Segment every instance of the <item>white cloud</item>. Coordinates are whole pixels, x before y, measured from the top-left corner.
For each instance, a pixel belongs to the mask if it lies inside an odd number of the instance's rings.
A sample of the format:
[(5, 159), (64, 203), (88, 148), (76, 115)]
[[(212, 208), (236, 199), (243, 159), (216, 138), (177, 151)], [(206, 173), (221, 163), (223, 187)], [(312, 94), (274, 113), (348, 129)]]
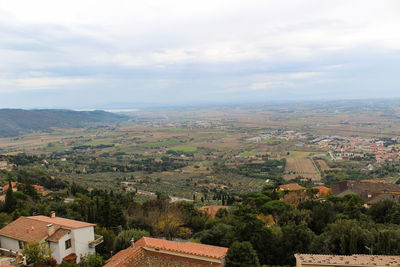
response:
[(295, 84), (294, 83), (285, 81), (272, 81), (268, 82), (258, 82), (251, 85), (250, 88), (252, 90), (258, 90), (273, 89), (283, 87), (291, 87)]
[[(36, 89), (48, 89), (83, 88), (100, 80), (111, 88), (121, 87), (120, 92), (129, 88), (142, 96), (141, 88), (148, 88), (148, 92), (155, 92), (161, 87), (196, 94), (197, 89), (205, 95), (210, 90), (219, 92), (260, 91), (281, 88), (296, 89), (297, 85), (338, 81), (341, 72), (357, 68), (365, 55), (380, 54), (391, 55), (400, 51), (400, 36), (397, 32), (400, 24), (400, 2), (396, 0), (338, 0), (332, 1), (310, 0), (168, 0), (133, 1), (129, 0), (57, 0), (16, 0), (0, 1), (0, 73), (11, 72), (11, 75), (0, 76), (0, 92)], [(224, 86), (230, 82), (238, 86)], [(37, 72), (35, 77), (30, 72)]]
[(21, 91), (42, 90), (53, 89), (57, 89), (60, 87), (80, 85), (84, 84), (93, 83), (97, 81), (91, 78), (63, 77), (40, 77), (18, 78), (4, 78), (4, 75), (0, 80), (0, 92), (3, 93), (8, 92), (12, 92), (17, 90)]

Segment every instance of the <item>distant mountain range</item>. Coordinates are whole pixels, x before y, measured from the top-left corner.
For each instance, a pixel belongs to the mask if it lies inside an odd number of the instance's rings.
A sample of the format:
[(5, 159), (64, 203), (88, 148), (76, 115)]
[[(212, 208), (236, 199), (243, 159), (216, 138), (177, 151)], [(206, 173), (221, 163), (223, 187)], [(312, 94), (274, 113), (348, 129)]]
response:
[(35, 131), (51, 131), (51, 127), (64, 128), (78, 128), (90, 126), (115, 124), (126, 119), (127, 117), (109, 112), (101, 111), (78, 111), (54, 109), (31, 110), (17, 109), (0, 109), (0, 137), (10, 137)]

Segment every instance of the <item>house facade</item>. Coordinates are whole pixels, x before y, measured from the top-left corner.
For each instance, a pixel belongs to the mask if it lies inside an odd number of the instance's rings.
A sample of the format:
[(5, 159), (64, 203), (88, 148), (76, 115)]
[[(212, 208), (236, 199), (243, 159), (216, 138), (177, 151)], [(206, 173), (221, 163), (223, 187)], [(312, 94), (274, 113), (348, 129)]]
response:
[(94, 231), (94, 224), (57, 217), (56, 218), (55, 213), (51, 213), (50, 217), (44, 216), (21, 217), (6, 226), (0, 230), (0, 247), (15, 252), (21, 252), (26, 243), (31, 242), (46, 243), (51, 250), (52, 256), (59, 264), (64, 260), (78, 263), (84, 255), (95, 253), (95, 246), (101, 243), (103, 239), (101, 236), (95, 236)]

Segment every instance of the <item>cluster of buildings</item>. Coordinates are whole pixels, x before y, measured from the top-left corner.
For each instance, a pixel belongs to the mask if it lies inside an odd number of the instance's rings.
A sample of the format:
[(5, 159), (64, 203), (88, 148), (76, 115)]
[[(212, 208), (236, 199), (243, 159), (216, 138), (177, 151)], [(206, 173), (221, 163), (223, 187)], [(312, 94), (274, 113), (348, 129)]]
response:
[(294, 145), (299, 146), (309, 145), (316, 146), (320, 149), (328, 151), (333, 161), (371, 157), (375, 158), (377, 162), (392, 161), (400, 161), (400, 140), (397, 138), (385, 138), (379, 139), (373, 138), (353, 137), (331, 136), (320, 136), (310, 141), (307, 141), (308, 136), (304, 133), (293, 131), (274, 131), (274, 132), (262, 134), (258, 136), (247, 138), (246, 141), (252, 143), (259, 143), (268, 140), (274, 140), (272, 139), (291, 141), (299, 141)]
[[(5, 195), (7, 191), (10, 186), (9, 184), (7, 184), (2, 187), (0, 185), (0, 192), (2, 192), (2, 195), (0, 195), (0, 201), (5, 201)], [(41, 195), (45, 195), (46, 193), (43, 186), (37, 185), (32, 185), (32, 186), (36, 191), (37, 193)], [(11, 182), (11, 189), (12, 187), (13, 192), (17, 191), (19, 186), (23, 186), (24, 184), (17, 182)]]
[(325, 137), (318, 138), (312, 141), (312, 143), (317, 144), (320, 148), (328, 150), (333, 160), (364, 158), (364, 157), (369, 156), (375, 157), (376, 161), (380, 162), (389, 161), (400, 161), (400, 144), (397, 143), (397, 138), (390, 139), (389, 142), (383, 140), (366, 138), (356, 137), (325, 136)]
[[(362, 198), (365, 203), (365, 206), (368, 207), (377, 202), (384, 200), (389, 200), (400, 201), (400, 186), (395, 184), (389, 183), (382, 179), (375, 179), (371, 180), (362, 180), (358, 181), (352, 180), (347, 180), (336, 182), (331, 184), (331, 188), (323, 186), (315, 186), (311, 188), (319, 190), (315, 197), (323, 199), (329, 195), (344, 196), (348, 194), (354, 194), (358, 195)], [(306, 192), (307, 188), (304, 187), (296, 183), (291, 183), (278, 186), (280, 191), (299, 192)]]

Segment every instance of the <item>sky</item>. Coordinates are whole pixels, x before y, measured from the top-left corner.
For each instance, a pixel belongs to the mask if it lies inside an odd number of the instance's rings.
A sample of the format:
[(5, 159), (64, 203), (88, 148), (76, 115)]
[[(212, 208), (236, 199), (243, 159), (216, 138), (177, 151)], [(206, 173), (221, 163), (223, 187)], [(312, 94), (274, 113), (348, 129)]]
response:
[(281, 101), (380, 98), (391, 98), (400, 97), (400, 0), (334, 0), (330, 1), (312, 0), (149, 0), (143, 1), (121, 0), (0, 0), (0, 108), (133, 108), (140, 103), (172, 105), (206, 103), (272, 102)]

